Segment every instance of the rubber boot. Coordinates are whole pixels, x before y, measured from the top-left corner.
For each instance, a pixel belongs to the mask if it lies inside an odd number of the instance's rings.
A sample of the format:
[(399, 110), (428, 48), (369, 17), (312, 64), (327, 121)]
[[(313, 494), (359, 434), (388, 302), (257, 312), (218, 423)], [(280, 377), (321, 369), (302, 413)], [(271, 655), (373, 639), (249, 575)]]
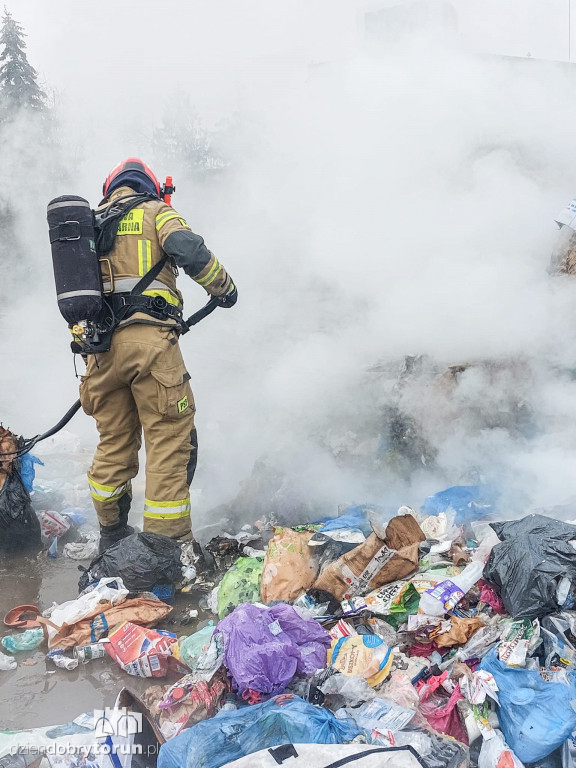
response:
[(128, 494), (124, 494), (119, 500), (119, 522), (111, 526), (106, 526), (100, 525), (99, 555), (101, 554), (112, 545), (135, 532), (134, 528), (127, 523), (132, 497)]

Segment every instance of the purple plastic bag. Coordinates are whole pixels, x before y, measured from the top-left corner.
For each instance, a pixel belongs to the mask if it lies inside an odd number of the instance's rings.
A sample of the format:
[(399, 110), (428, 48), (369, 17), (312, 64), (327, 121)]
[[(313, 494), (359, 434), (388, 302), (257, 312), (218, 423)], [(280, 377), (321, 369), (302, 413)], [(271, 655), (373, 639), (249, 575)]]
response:
[(224, 663), (233, 679), (234, 685), (241, 693), (248, 689), (270, 695), (281, 693), (296, 675), (312, 677), (318, 669), (325, 669), (328, 649), (331, 642), (330, 635), (314, 621), (301, 618), (291, 605), (281, 603), (269, 608), (243, 602), (217, 625), (216, 632), (222, 632), (225, 646)]

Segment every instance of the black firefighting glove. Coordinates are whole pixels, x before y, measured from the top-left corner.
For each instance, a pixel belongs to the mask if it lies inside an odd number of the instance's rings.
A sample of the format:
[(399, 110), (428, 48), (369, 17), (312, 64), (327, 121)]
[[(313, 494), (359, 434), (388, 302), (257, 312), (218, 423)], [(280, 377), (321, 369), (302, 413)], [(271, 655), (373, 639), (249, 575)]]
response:
[(223, 308), (231, 308), (236, 303), (238, 296), (237, 288), (233, 285), (232, 289), (222, 296), (217, 297), (218, 301)]

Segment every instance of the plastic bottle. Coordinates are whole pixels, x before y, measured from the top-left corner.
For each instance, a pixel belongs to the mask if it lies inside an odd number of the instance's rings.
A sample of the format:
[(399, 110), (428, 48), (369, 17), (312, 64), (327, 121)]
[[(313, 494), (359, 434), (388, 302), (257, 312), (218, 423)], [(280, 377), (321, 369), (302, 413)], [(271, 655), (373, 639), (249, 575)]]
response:
[(37, 628), (29, 629), (21, 634), (15, 635), (5, 636), (1, 641), (2, 646), (11, 653), (18, 651), (33, 650), (40, 645), (44, 638), (43, 628), (39, 627)]
[(482, 576), (484, 564), (476, 561), (471, 563), (458, 575), (439, 583), (422, 594), (419, 605), (419, 612), (433, 616), (441, 616), (455, 607), (469, 590)]

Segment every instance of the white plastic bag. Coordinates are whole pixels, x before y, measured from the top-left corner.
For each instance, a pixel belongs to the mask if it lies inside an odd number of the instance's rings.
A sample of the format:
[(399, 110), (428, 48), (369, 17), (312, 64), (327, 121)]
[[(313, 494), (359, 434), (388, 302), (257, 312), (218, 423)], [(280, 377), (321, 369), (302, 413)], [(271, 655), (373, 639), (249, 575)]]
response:
[(510, 768), (511, 765), (515, 768), (524, 768), (524, 766), (508, 746), (505, 741), (501, 732), (494, 729), (492, 738), (486, 739), (485, 737), (480, 751), (478, 762), (478, 768)]
[[(55, 606), (50, 610), (50, 622), (60, 628), (64, 624), (70, 625), (76, 623), (93, 611), (100, 602), (108, 602), (114, 605), (121, 603), (125, 600), (129, 592), (119, 577), (110, 577), (101, 579), (93, 590), (80, 596), (76, 599)], [(56, 634), (58, 630), (47, 624), (48, 641)]]

